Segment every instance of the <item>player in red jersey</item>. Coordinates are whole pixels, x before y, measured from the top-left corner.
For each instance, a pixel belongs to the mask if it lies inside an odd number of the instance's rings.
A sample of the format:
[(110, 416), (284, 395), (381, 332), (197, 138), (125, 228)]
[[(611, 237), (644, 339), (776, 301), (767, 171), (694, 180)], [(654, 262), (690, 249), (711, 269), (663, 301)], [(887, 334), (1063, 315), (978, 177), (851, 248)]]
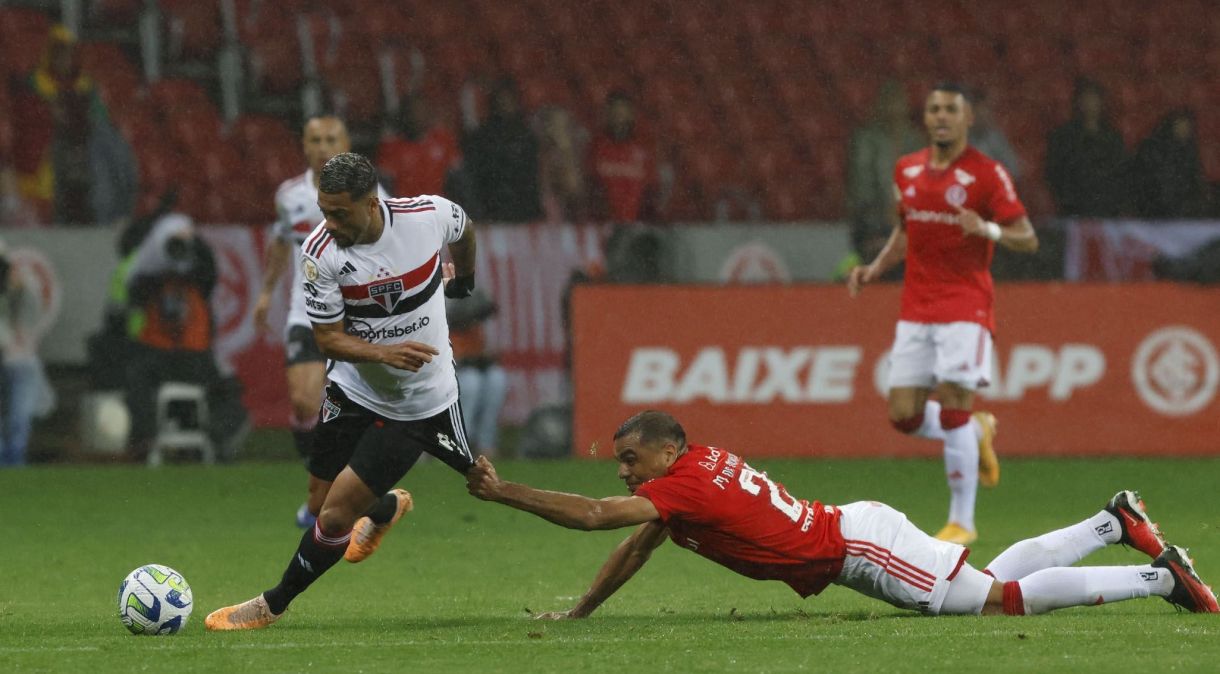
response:
[(925, 103), (924, 122), (931, 141), (929, 148), (899, 158), (894, 174), (898, 221), (885, 247), (870, 265), (855, 267), (848, 276), (849, 292), (855, 297), (865, 285), (881, 278), (889, 269), (906, 260), (899, 324), (890, 357), (888, 406), (891, 423), (901, 432), (943, 442), (946, 473), (951, 496), (948, 522), (936, 537), (966, 545), (977, 539), (974, 514), (977, 485), (994, 486), (999, 480), (999, 465), (993, 447), (996, 424), (993, 414), (972, 411), (975, 390), (988, 385), (992, 372), (993, 284), (989, 269), (996, 243), (1016, 252), (1034, 253), (1039, 242), (1005, 168), (967, 144), (972, 115), (969, 103), (958, 85), (940, 84), (931, 91)]
[[(725, 449), (687, 444), (683, 427), (669, 414), (647, 410), (625, 421), (615, 434), (614, 447), (619, 476), (633, 495), (599, 499), (542, 490), (501, 480), (490, 462), (482, 456), (467, 473), (469, 492), (482, 499), (500, 502), (568, 528), (594, 530), (641, 525), (611, 555), (584, 596), (571, 610), (540, 615), (548, 619), (587, 617), (638, 571), (667, 536), (679, 545), (752, 579), (783, 581), (805, 598), (834, 583), (897, 606), (930, 614), (1037, 614), (1059, 609), (1156, 595), (1193, 612), (1220, 612), (1211, 590), (1200, 580), (1183, 548), (1166, 545), (1135, 492), (1121, 491), (1102, 510), (1084, 521), (1013, 545), (981, 572), (965, 562), (969, 550), (961, 545), (932, 538), (912, 525), (903, 514), (879, 502), (866, 501), (837, 506), (794, 498), (784, 487)], [(1148, 565), (1116, 567), (1069, 567), (1090, 553), (1116, 543), (1128, 544), (1155, 559)]]

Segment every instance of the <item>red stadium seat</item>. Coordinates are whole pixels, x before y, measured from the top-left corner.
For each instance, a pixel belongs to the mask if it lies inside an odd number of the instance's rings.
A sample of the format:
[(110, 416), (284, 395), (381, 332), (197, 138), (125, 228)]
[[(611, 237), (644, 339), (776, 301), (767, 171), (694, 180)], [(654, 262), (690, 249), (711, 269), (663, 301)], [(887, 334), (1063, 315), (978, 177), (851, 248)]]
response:
[(171, 54), (190, 59), (201, 59), (213, 56), (222, 43), (223, 38), (219, 3), (194, 0), (160, 0), (159, 5), (163, 13), (168, 36), (169, 50)]
[(114, 26), (135, 25), (145, 5), (144, 0), (93, 0), (89, 5), (89, 12), (92, 20), (98, 24)]
[(29, 73), (38, 63), (44, 47), (51, 22), (47, 15), (42, 12), (32, 9), (0, 7), (0, 73), (11, 75)]
[(187, 79), (164, 79), (149, 85), (149, 99), (152, 104), (162, 115), (171, 116), (176, 112), (183, 110), (210, 110), (214, 113), (215, 107), (208, 95), (198, 83)]
[(268, 146), (273, 147), (297, 147), (300, 142), (299, 134), (290, 129), (280, 118), (263, 115), (247, 115), (240, 116), (231, 123), (229, 135), (246, 156), (256, 153), (260, 147)]
[(205, 152), (221, 142), (222, 124), (220, 119), (213, 110), (205, 108), (178, 110), (166, 119), (165, 124), (170, 139), (188, 156), (194, 156)]

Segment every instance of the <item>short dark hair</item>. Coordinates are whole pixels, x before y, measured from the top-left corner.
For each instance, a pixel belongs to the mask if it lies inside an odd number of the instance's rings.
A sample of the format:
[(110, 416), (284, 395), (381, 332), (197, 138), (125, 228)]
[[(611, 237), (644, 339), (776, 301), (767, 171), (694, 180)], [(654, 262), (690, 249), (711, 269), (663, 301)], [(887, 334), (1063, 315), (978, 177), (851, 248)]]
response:
[(671, 441), (680, 448), (684, 447), (686, 442), (686, 435), (684, 429), (674, 417), (664, 412), (653, 410), (646, 410), (631, 417), (624, 422), (615, 433), (614, 441), (627, 436), (638, 434), (638, 444), (649, 446), (660, 443)]
[(933, 86), (929, 93), (937, 91), (952, 93), (960, 95), (968, 102), (972, 102), (974, 97), (964, 86), (956, 82), (948, 81), (941, 81)]
[(377, 172), (372, 163), (364, 156), (350, 151), (336, 155), (326, 162), (321, 171), (319, 178), (319, 191), (328, 194), (338, 194), (347, 193), (353, 198), (361, 197), (373, 191), (377, 184)]

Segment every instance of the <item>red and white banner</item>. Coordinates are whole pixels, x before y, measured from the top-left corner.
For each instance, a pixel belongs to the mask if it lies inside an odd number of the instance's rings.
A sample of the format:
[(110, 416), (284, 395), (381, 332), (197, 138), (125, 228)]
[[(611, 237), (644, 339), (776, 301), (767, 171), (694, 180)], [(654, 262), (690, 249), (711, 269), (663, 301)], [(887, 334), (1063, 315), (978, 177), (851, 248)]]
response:
[[(626, 417), (647, 408), (663, 409), (677, 415), (693, 441), (721, 445), (755, 456), (932, 456), (941, 453), (940, 444), (907, 437), (890, 428), (884, 400), (888, 349), (893, 339), (900, 287), (872, 287), (853, 301), (842, 287), (788, 286), (754, 287), (657, 287), (591, 286), (577, 289), (573, 295), (576, 456), (586, 456), (596, 442), (599, 456), (610, 456), (613, 432)], [(1220, 379), (1220, 289), (1150, 283), (1129, 285), (1007, 284), (998, 287), (995, 373), (990, 387), (982, 390), (975, 408), (994, 410), (1000, 420), (999, 450), (1004, 455), (1220, 455), (1218, 383)]]
[(1220, 239), (1220, 222), (1208, 221), (1153, 222), (1147, 221), (1105, 221), (1081, 220), (1064, 223), (1066, 234), (1064, 261), (1064, 277), (1070, 281), (1106, 282), (1141, 281), (1154, 280), (1153, 263), (1158, 257), (1164, 256), (1172, 258), (1186, 256), (1214, 240)]
[[(566, 337), (562, 316), (564, 294), (573, 270), (602, 265), (606, 226), (540, 225), (480, 225), (478, 229), (477, 286), (489, 291), (499, 306), (499, 313), (487, 323), (487, 342), (509, 373), (509, 389), (502, 420), (521, 424), (535, 406), (568, 398), (565, 362)], [(216, 257), (219, 283), (211, 301), (217, 328), (217, 355), (223, 366), (235, 371), (245, 386), (244, 402), (258, 426), (287, 426), (290, 409), (284, 375), (283, 328), (286, 319), (290, 278), (283, 279), (267, 320), (273, 328), (261, 333), (254, 324), (253, 311), (262, 281), (266, 232), (245, 227), (213, 226), (200, 228)]]

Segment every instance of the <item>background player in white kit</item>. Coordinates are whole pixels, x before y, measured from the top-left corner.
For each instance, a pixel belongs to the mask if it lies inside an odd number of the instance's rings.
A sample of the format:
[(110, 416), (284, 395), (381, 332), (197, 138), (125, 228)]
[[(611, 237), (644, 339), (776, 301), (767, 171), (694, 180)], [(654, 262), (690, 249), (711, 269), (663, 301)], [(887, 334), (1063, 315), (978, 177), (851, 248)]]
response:
[[(994, 486), (999, 480), (999, 465), (992, 446), (996, 421), (990, 413), (971, 413), (975, 389), (988, 385), (991, 376), (994, 290), (989, 269), (996, 243), (1016, 252), (1035, 253), (1038, 239), (1004, 167), (968, 145), (968, 132), (974, 117), (960, 86), (945, 82), (934, 87), (925, 101), (924, 120), (931, 146), (898, 159), (894, 174), (898, 222), (882, 251), (870, 265), (854, 267), (847, 282), (854, 297), (865, 284), (875, 281), (900, 262), (906, 261), (900, 318), (890, 358), (888, 404), (891, 423), (902, 432), (943, 442), (946, 475), (950, 493), (948, 522), (935, 537), (965, 545), (978, 538), (974, 520), (977, 485)], [(938, 400), (928, 400), (934, 388)]]
[[(295, 446), (302, 459), (307, 458), (311, 447), (325, 380), (325, 358), (317, 347), (309, 318), (306, 312), (300, 256), (296, 254), (306, 238), (324, 218), (318, 207), (318, 176), (323, 165), (335, 155), (350, 150), (350, 139), (344, 121), (332, 115), (318, 115), (308, 119), (303, 129), (302, 144), (308, 167), (305, 173), (283, 182), (274, 196), (277, 218), (272, 227), (272, 239), (267, 247), (263, 284), (254, 312), (255, 323), (261, 329), (267, 329), (267, 315), (281, 276), (290, 262), (293, 266), (292, 290), (284, 337), (287, 382), (292, 411), (290, 420)], [(297, 511), (296, 522), (302, 528), (313, 527), (315, 516), (304, 503)], [(378, 186), (378, 196), (384, 199), (389, 196)]]
[[(306, 306), (320, 351), (334, 363), (309, 461), (311, 510), (319, 513), (315, 526), (304, 534), (278, 585), (246, 602), (214, 611), (204, 622), (209, 630), (256, 629), (277, 621), (292, 600), (341, 558), (356, 562), (373, 553), (387, 529), (412, 506), (409, 493), (393, 488), (425, 451), (463, 474), (473, 465), (458, 402), (458, 387), (450, 344), (444, 297), (468, 297), (474, 288), (475, 240), (473, 228), (461, 206), (439, 196), (381, 200), (377, 195), (375, 167), (364, 156), (342, 152), (326, 163), (320, 172), (318, 204), (327, 219), (306, 238), (301, 250)], [(448, 245), (454, 275), (446, 281), (441, 255)]]

